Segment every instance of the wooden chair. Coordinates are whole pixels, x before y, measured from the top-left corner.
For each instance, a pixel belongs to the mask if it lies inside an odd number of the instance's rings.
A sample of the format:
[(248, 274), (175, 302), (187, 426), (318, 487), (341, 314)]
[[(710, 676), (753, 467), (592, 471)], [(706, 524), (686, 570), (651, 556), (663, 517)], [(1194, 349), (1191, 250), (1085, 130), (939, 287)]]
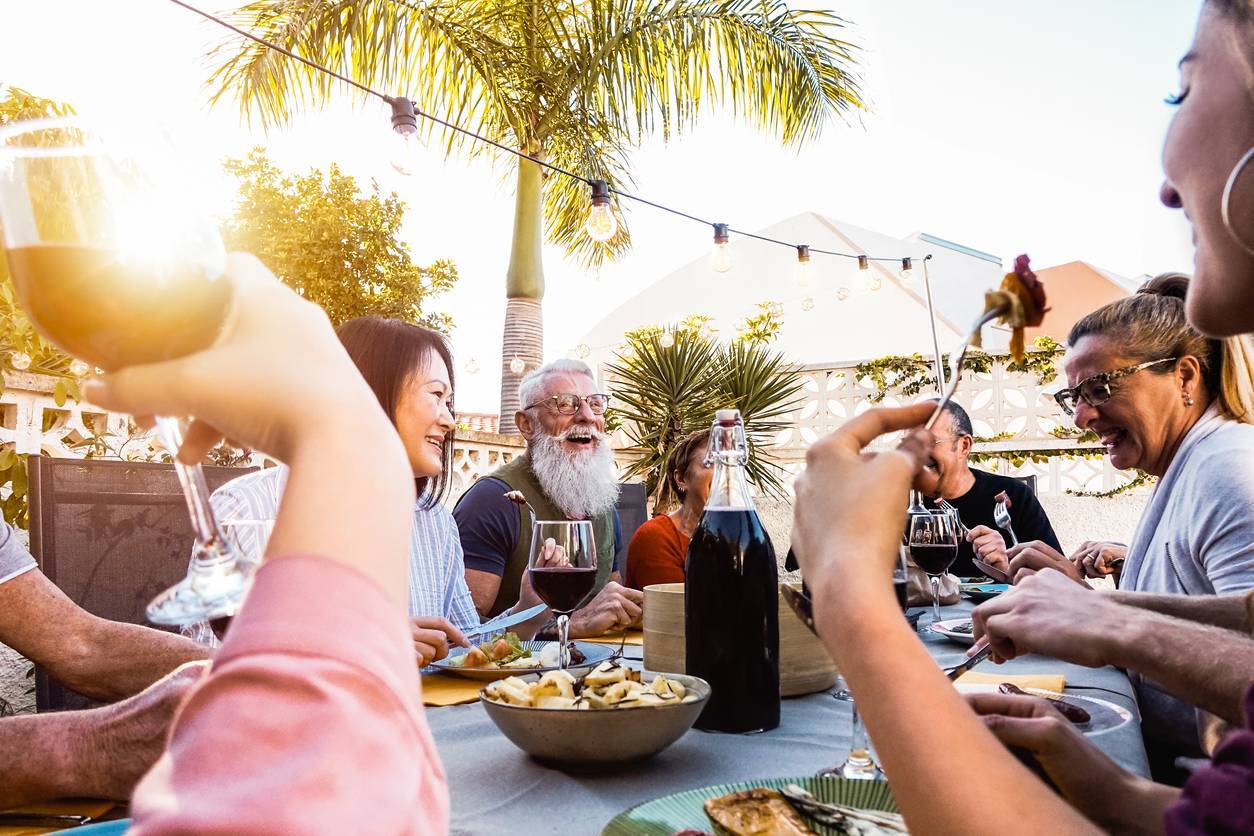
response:
[[(621, 531), (624, 545), (629, 544), (636, 531), (648, 520), (647, 497), (644, 483), (622, 483), (616, 507), (619, 514)], [(625, 567), (619, 567), (620, 571), (625, 571)]]
[[(60, 458), (33, 455), (28, 459), (31, 551), (44, 574), (80, 607), (104, 619), (145, 625), (145, 605), (155, 595), (179, 580), (186, 573), (193, 537), (185, 502), (172, 464)], [(61, 685), (41, 669), (36, 672), (36, 702), (38, 711), (85, 708), (95, 703)], [(204, 467), (210, 491), (253, 468)]]

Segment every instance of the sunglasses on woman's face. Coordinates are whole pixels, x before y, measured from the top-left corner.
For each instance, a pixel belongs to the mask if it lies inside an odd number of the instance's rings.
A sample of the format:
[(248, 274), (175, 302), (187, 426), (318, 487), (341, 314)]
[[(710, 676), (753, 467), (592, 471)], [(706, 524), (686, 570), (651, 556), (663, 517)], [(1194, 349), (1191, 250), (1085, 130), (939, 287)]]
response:
[(1081, 400), (1093, 407), (1097, 407), (1109, 401), (1114, 395), (1110, 383), (1147, 368), (1164, 363), (1174, 362), (1180, 358), (1173, 357), (1156, 360), (1093, 375), (1079, 382), (1076, 386), (1060, 390), (1054, 396), (1055, 401), (1067, 415), (1072, 416)]

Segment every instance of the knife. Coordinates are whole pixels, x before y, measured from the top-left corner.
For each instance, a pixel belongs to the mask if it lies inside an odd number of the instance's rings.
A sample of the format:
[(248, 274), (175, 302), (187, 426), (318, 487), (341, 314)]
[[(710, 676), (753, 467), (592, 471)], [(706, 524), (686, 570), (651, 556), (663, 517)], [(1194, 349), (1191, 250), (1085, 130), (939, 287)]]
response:
[(788, 605), (808, 629), (817, 636), (818, 635), (813, 616), (811, 599), (802, 591), (784, 583), (780, 588)]
[(955, 681), (988, 657), (991, 652), (991, 646), (987, 637), (980, 639), (972, 649), (970, 657), (960, 664), (945, 671), (947, 678), (951, 681)]
[(977, 558), (973, 558), (973, 564), (981, 571), (985, 573), (988, 577), (997, 582), (1002, 583), (1012, 584), (1013, 580), (1009, 575), (997, 568)]
[(517, 613), (504, 613), (463, 633), (467, 639), (499, 631), (505, 628), (525, 622), (544, 612), (547, 607), (542, 603)]

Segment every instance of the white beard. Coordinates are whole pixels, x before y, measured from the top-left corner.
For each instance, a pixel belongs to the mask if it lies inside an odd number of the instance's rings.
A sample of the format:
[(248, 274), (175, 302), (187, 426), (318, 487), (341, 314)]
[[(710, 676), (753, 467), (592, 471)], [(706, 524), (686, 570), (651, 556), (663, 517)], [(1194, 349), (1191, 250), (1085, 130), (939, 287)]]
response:
[[(613, 507), (619, 496), (619, 486), (616, 466), (608, 437), (586, 426), (575, 425), (560, 436), (549, 436), (541, 431), (528, 440), (528, 453), (531, 467), (541, 487), (552, 502), (572, 519), (592, 519)], [(579, 452), (572, 457), (562, 446), (563, 439), (574, 429), (590, 433), (596, 442), (591, 450)]]

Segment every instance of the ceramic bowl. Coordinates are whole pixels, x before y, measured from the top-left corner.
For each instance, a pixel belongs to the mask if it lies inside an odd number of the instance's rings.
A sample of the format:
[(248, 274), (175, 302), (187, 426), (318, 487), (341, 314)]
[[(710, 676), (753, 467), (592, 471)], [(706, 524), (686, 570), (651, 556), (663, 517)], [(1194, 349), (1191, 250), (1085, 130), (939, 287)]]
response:
[[(710, 695), (710, 686), (704, 680), (684, 675), (666, 674), (698, 697), (695, 701), (664, 705), (595, 710), (530, 708), (495, 702), (481, 692), (481, 703), (488, 715), (506, 737), (519, 748), (538, 760), (562, 764), (605, 765), (641, 760), (661, 752), (685, 734), (696, 721)], [(525, 681), (539, 680), (537, 675), (519, 677)], [(651, 681), (653, 674), (645, 673), (645, 681)]]

